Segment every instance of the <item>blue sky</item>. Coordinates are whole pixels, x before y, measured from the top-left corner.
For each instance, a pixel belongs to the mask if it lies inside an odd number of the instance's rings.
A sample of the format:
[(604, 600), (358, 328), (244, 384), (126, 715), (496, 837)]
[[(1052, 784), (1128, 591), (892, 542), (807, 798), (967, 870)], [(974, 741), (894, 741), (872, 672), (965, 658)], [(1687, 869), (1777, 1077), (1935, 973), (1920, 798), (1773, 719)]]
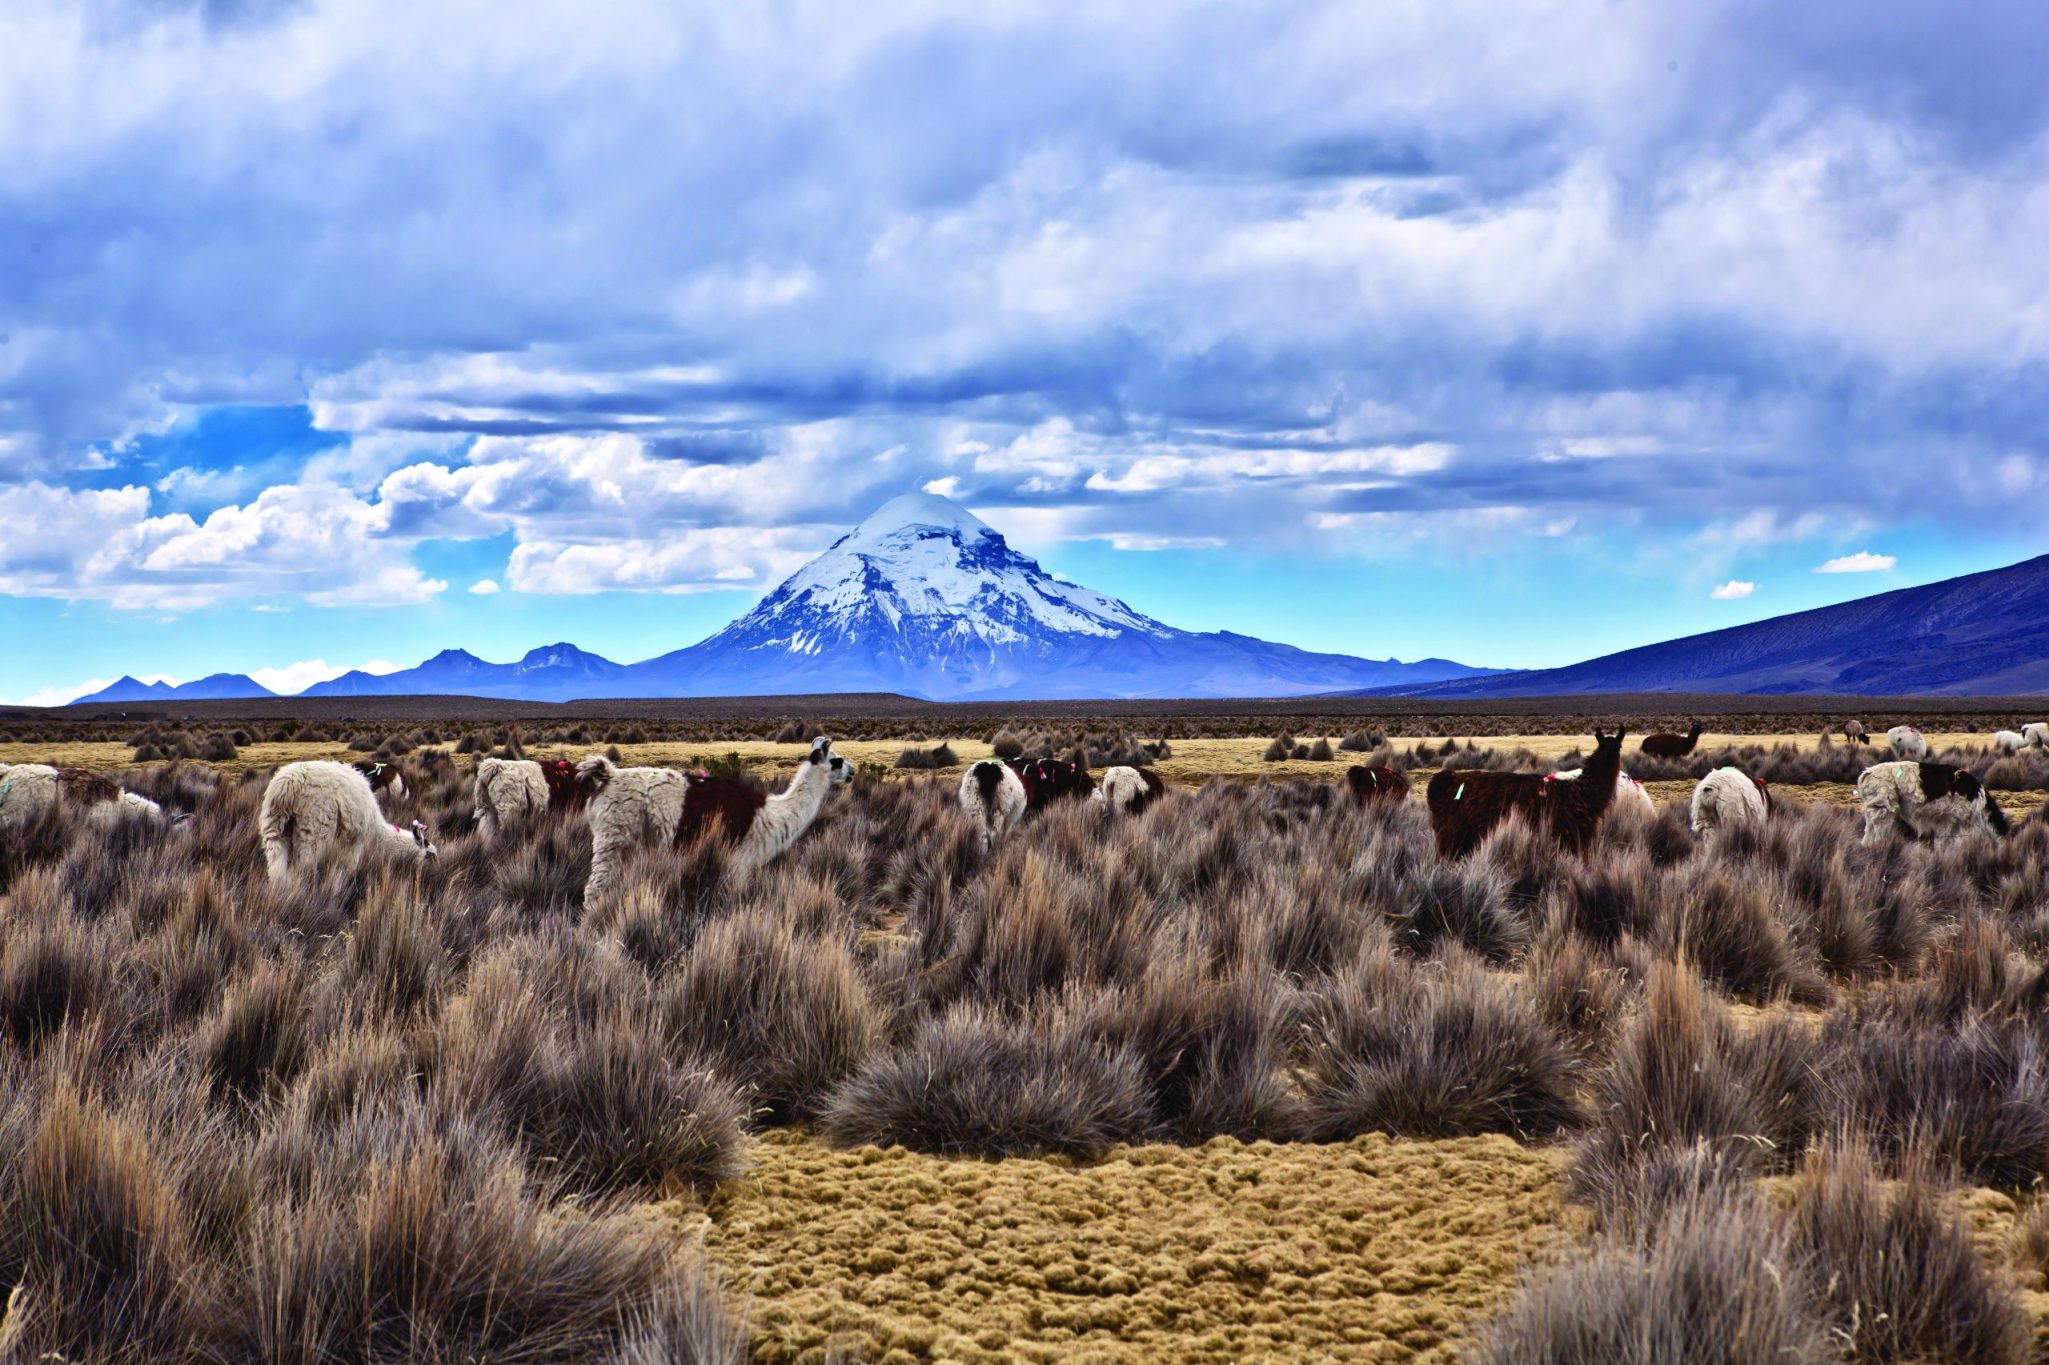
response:
[(2049, 461), (2049, 9), (2034, 5), (1643, 3), (1136, 4), (507, 6), (462, 0), (18, 0), (0, 9), (0, 628), (0, 699), (52, 701), (113, 676), (248, 671), (281, 688), (458, 645), (497, 659), (561, 638), (630, 661), (707, 635), (886, 497), (921, 487), (949, 493), (1048, 565), (1166, 621), (1366, 654), (1536, 666), (2002, 564), (2039, 552)]

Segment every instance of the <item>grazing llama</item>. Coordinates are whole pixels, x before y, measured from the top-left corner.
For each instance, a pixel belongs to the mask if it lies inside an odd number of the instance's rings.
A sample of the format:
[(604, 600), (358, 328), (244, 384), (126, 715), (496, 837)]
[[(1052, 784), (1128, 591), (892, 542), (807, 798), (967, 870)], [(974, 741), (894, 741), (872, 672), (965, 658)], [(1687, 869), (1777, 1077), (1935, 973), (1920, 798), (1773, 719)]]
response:
[(324, 850), (338, 843), (365, 844), (413, 860), (435, 857), (437, 851), (427, 837), (425, 825), (416, 820), (408, 831), (386, 823), (366, 774), (349, 765), (328, 761), (299, 761), (279, 767), (266, 786), (260, 808), (258, 829), (269, 877), (273, 880), (313, 867)]
[(983, 850), (990, 849), (1023, 819), (1027, 804), (1025, 787), (1017, 773), (1008, 764), (995, 759), (985, 759), (972, 764), (963, 775), (959, 788), (959, 802), (964, 813), (979, 828)]
[(1089, 799), (1104, 804), (1110, 812), (1134, 816), (1141, 814), (1149, 805), (1164, 795), (1166, 788), (1165, 780), (1152, 770), (1120, 765), (1106, 769), (1100, 783)]
[(1866, 744), (1870, 742), (1866, 727), (1858, 720), (1852, 719), (1844, 723), (1842, 728), (1845, 738), (1853, 744)]
[(1856, 787), (1865, 823), (1862, 843), (1876, 844), (1895, 831), (1910, 839), (1985, 830), (1999, 837), (2009, 833), (2010, 825), (1988, 789), (1968, 770), (1940, 763), (1897, 761), (1873, 765), (1861, 774)]
[(2030, 723), (2023, 726), (2022, 733), (2023, 747), (2029, 748), (2038, 747), (2049, 747), (2049, 723)]
[(1412, 790), (1412, 780), (1406, 771), (1389, 766), (1377, 765), (1351, 765), (1346, 772), (1345, 787), (1356, 804), (1363, 807), (1381, 803), (1398, 805), (1407, 800)]
[(157, 803), (123, 788), (103, 775), (76, 768), (59, 768), (38, 764), (0, 765), (0, 827), (28, 823), (54, 808), (82, 811), (87, 822), (96, 826), (108, 826), (124, 818), (141, 818), (181, 825), (191, 820), (189, 815), (167, 816)]
[(620, 767), (601, 754), (588, 756), (575, 767), (576, 777), (590, 789), (587, 817), (592, 836), (592, 862), (585, 890), (585, 906), (595, 906), (608, 895), (628, 853), (639, 843), (671, 840), (682, 817), (688, 780), (680, 770), (655, 767)]
[(1772, 806), (1768, 785), (1762, 778), (1755, 778), (1732, 766), (1724, 766), (1708, 774), (1697, 783), (1691, 799), (1691, 824), (1693, 832), (1704, 837), (1726, 829), (1762, 824), (1768, 819)]
[(1020, 759), (1010, 764), (1025, 788), (1028, 814), (1036, 813), (1056, 800), (1086, 798), (1094, 789), (1095, 783), (1083, 761), (1049, 759), (1027, 760)]
[(854, 767), (833, 750), (830, 738), (818, 736), (783, 791), (772, 796), (751, 783), (700, 772), (689, 781), (671, 843), (681, 848), (714, 830), (733, 851), (726, 866), (728, 879), (744, 879), (788, 849), (815, 822), (830, 791), (852, 780)]
[(484, 757), (477, 764), (474, 787), (474, 815), (482, 835), (488, 842), (507, 828), (514, 827), (544, 814), (551, 816), (570, 814), (586, 806), (597, 789), (593, 782), (579, 774), (576, 764), (565, 758), (545, 762)]
[(2002, 729), (1992, 734), (1991, 745), (1993, 752), (2003, 756), (2011, 756), (2017, 754), (2023, 746), (2024, 740), (2020, 732)]
[(368, 781), (373, 794), (381, 795), (389, 791), (394, 799), (404, 800), (408, 790), (401, 766), (395, 762), (383, 760), (362, 760), (350, 765)]
[(1582, 779), (1562, 781), (1554, 775), (1446, 769), (1434, 775), (1425, 795), (1441, 857), (1466, 857), (1497, 826), (1517, 813), (1570, 852), (1585, 849), (1615, 796), (1624, 730), (1619, 728), (1610, 736), (1595, 730), (1596, 748), (1581, 770)]
[(1888, 729), (1887, 738), (1896, 759), (1920, 761), (1927, 758), (1929, 751), (1928, 743), (1918, 730), (1911, 726), (1901, 725)]
[(1692, 753), (1702, 733), (1702, 724), (1697, 720), (1692, 722), (1688, 734), (1682, 735), (1672, 732), (1656, 732), (1646, 736), (1640, 744), (1640, 751), (1649, 756), (1667, 759), (1682, 758)]

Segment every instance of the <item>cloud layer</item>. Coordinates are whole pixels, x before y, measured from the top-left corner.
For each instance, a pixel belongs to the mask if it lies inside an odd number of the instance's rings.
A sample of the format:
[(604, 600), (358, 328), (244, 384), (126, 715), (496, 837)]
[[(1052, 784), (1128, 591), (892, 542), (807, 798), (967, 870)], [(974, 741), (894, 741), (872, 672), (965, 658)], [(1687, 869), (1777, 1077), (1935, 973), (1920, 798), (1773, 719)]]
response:
[[(1574, 0), (1518, 14), (1493, 4), (871, 5), (531, 7), (512, 23), (483, 1), (314, 0), (272, 6), (22, 0), (0, 12), (0, 593), (171, 609), (275, 595), (321, 604), (420, 604), (447, 594), (422, 545), (507, 538), (493, 582), (526, 594), (761, 589), (886, 495), (924, 485), (1010, 516), (1026, 537), (1092, 539), (1120, 548), (1483, 554), (1558, 536), (1734, 538), (1758, 518), (1827, 555), (1869, 527), (1916, 518), (2019, 527), (2049, 487), (2041, 396), (2049, 369), (2049, 85), (2038, 78), (2049, 10), (1921, 5), (1626, 5)], [(306, 406), (329, 445), (200, 452), (175, 468), (142, 467), (150, 441), (222, 405)], [(1891, 567), (1886, 556), (1846, 555), (1823, 572)]]

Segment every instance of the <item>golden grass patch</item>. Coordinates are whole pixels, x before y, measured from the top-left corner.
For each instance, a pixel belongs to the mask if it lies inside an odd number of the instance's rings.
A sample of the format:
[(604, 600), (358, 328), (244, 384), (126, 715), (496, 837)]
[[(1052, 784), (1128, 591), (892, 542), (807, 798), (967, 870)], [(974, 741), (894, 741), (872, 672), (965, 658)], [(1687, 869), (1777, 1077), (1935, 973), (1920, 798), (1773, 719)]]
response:
[(821, 1361), (833, 1345), (868, 1360), (1101, 1361), (1296, 1359), (1451, 1360), (1458, 1336), (1500, 1303), (1528, 1258), (1547, 1256), (1579, 1227), (1560, 1199), (1560, 1150), (1525, 1148), (1502, 1136), (1431, 1142), (1372, 1136), (1330, 1146), (1213, 1141), (1201, 1147), (1121, 1147), (1097, 1165), (1026, 1159), (991, 1161), (933, 1158), (896, 1149), (836, 1151), (805, 1135), (776, 1131), (755, 1142), (755, 1167), (703, 1207), (681, 1200), (659, 1209), (700, 1239), (732, 1291), (747, 1302), (761, 1361)]

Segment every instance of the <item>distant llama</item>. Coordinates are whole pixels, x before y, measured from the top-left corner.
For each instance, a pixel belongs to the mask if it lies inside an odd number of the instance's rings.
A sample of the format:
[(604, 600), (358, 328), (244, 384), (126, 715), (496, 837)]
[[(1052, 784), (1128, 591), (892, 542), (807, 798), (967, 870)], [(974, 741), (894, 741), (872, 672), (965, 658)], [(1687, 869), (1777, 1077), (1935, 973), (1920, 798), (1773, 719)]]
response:
[(1732, 766), (1724, 766), (1703, 777), (1696, 786), (1691, 799), (1691, 827), (1696, 834), (1704, 836), (1735, 827), (1761, 825), (1768, 819), (1773, 806), (1766, 780), (1753, 777)]
[(2023, 726), (2022, 732), (2022, 740), (2024, 748), (2049, 747), (2049, 723), (2030, 723)]
[(437, 854), (422, 822), (414, 821), (408, 831), (386, 823), (367, 776), (351, 766), (331, 761), (299, 761), (281, 766), (266, 785), (260, 808), (258, 830), (270, 880), (312, 867), (324, 850), (336, 844), (365, 844), (414, 861)]
[(1136, 816), (1165, 794), (1166, 784), (1162, 777), (1149, 769), (1118, 765), (1105, 770), (1099, 786), (1092, 794), (1091, 799), (1104, 804), (1110, 812)]
[(1027, 799), (1023, 781), (1010, 766), (997, 759), (985, 759), (972, 764), (963, 775), (959, 788), (959, 802), (963, 811), (979, 830), (984, 851), (990, 849), (1021, 821), (1026, 811)]
[(1569, 851), (1584, 850), (1615, 797), (1624, 730), (1619, 728), (1610, 736), (1595, 730), (1596, 748), (1576, 780), (1561, 780), (1554, 775), (1447, 769), (1438, 772), (1427, 785), (1426, 798), (1440, 856), (1460, 859), (1473, 851), (1495, 827), (1517, 813)]
[(2017, 754), (2024, 745), (2024, 737), (2020, 732), (2003, 729), (1994, 732), (1991, 739), (1992, 751), (2002, 756), (2011, 756)]
[(1887, 738), (1896, 759), (1920, 761), (1928, 757), (1930, 747), (1920, 731), (1911, 726), (1901, 725), (1888, 729)]
[(1852, 719), (1844, 723), (1842, 728), (1845, 738), (1853, 744), (1869, 744), (1869, 736), (1865, 727), (1859, 720)]
[(1880, 842), (1894, 831), (1914, 839), (1982, 830), (2001, 837), (2010, 831), (2009, 823), (1989, 791), (1969, 770), (1939, 763), (1900, 761), (1877, 764), (1864, 770), (1856, 788), (1865, 823), (1863, 842), (1868, 845)]
[(692, 777), (686, 789), (682, 809), (671, 843), (683, 848), (715, 828), (733, 851), (726, 866), (728, 879), (744, 879), (786, 851), (815, 822), (831, 789), (851, 781), (854, 767), (834, 751), (829, 737), (814, 738), (810, 750), (783, 791), (772, 796), (749, 782), (700, 772)]
[(1658, 732), (1645, 736), (1640, 745), (1640, 751), (1649, 756), (1666, 759), (1676, 759), (1685, 757), (1692, 753), (1702, 733), (1702, 724), (1696, 719), (1691, 725), (1687, 734), (1683, 735), (1672, 732)]

